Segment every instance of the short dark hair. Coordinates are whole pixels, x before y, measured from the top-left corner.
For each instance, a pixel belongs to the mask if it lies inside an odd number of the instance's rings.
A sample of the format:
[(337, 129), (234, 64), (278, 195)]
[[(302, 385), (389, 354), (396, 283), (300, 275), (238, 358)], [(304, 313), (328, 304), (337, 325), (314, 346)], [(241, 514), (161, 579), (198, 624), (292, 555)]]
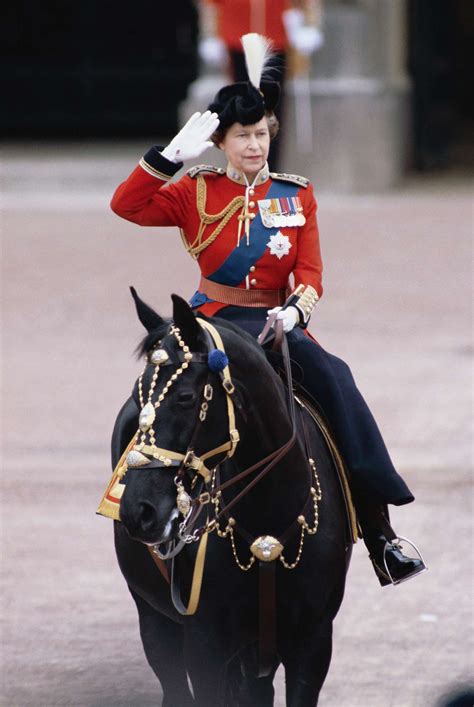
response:
[[(267, 111), (264, 116), (267, 120), (268, 129), (269, 129), (270, 140), (274, 139), (278, 133), (279, 129), (279, 122), (274, 112), (272, 111)], [(225, 137), (230, 127), (233, 126), (221, 127), (219, 126), (215, 132), (211, 135), (210, 140), (218, 147)]]

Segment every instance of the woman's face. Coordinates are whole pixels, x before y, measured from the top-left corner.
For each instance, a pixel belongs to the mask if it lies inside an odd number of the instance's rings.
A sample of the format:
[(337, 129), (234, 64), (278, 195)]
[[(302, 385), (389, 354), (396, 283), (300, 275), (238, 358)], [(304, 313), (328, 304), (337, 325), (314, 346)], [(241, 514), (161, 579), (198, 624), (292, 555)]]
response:
[(245, 173), (248, 178), (253, 178), (264, 166), (268, 157), (270, 142), (268, 124), (265, 116), (257, 123), (243, 126), (239, 123), (235, 123), (228, 129), (223, 140), (219, 146), (224, 152), (228, 160), (237, 171)]

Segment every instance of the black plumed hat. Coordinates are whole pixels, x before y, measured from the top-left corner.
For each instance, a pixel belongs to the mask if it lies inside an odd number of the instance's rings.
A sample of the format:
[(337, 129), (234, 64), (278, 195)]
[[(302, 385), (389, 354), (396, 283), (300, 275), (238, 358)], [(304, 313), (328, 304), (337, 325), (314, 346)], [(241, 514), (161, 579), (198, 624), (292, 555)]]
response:
[(273, 81), (261, 80), (264, 67), (271, 55), (269, 51), (269, 41), (257, 34), (253, 33), (242, 36), (242, 41), (249, 78), (249, 82), (238, 82), (221, 88), (207, 109), (218, 114), (221, 128), (226, 128), (236, 122), (246, 125), (257, 123), (264, 116), (266, 111), (272, 111), (277, 104), (280, 96), (280, 87), (278, 83)]

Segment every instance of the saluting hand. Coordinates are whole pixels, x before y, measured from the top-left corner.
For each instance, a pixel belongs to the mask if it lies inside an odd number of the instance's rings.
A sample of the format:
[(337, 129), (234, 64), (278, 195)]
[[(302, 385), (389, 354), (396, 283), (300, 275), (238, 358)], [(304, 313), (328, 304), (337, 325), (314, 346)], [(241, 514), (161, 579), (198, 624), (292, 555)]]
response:
[(162, 155), (169, 160), (176, 163), (196, 158), (209, 147), (213, 144), (209, 139), (219, 125), (219, 120), (216, 113), (206, 111), (205, 113), (195, 112), (179, 132), (162, 152)]

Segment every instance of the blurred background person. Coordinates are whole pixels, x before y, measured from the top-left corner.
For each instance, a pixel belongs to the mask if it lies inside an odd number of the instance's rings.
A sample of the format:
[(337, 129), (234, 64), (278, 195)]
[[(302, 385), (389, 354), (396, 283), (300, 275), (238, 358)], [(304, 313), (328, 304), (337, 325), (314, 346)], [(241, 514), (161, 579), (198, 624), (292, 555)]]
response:
[(275, 112), (280, 124), (280, 133), (272, 143), (269, 156), (269, 166), (271, 171), (278, 171), (281, 140), (284, 129), (285, 81), (289, 73), (309, 73), (309, 56), (323, 46), (324, 40), (322, 29), (322, 0), (202, 0), (200, 8), (201, 26), (200, 57), (208, 64), (219, 67), (228, 63), (230, 78), (235, 82), (248, 81), (248, 76), (240, 37), (250, 32), (257, 33), (271, 39), (273, 55), (269, 77), (273, 80), (279, 82), (281, 87), (281, 97)]

